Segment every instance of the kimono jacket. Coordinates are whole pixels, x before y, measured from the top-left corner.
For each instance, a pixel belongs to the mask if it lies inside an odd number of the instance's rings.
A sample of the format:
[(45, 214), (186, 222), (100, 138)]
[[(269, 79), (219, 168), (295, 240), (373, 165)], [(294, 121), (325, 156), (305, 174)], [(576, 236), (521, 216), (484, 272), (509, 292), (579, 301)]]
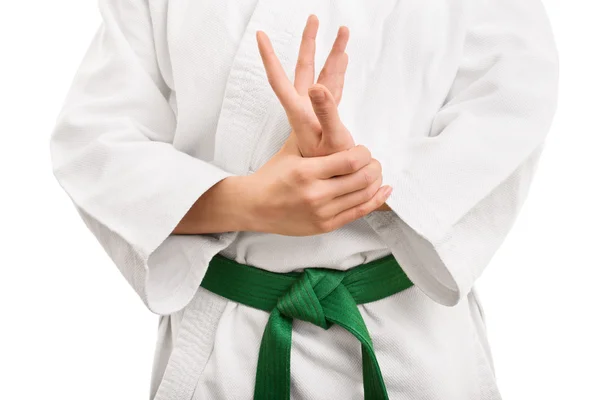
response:
[[(485, 330), (485, 319), (473, 285), (511, 228), (527, 194), (556, 106), (558, 67), (556, 48), (545, 12), (539, 0), (303, 0), (99, 0), (103, 22), (82, 61), (51, 137), (52, 170), (87, 226), (143, 301), (160, 319), (150, 397), (157, 399), (251, 399), (259, 344), (269, 314), (230, 301), (199, 287), (210, 259), (234, 241), (238, 232), (178, 236), (171, 233), (195, 201), (210, 187), (229, 176), (252, 174), (277, 152), (291, 131), (286, 115), (268, 83), (256, 43), (256, 30), (266, 31), (291, 80), (304, 24), (311, 12), (320, 18), (316, 58), (317, 73), (323, 64), (340, 24), (350, 27), (349, 63), (339, 115), (357, 143), (364, 144), (382, 164), (383, 182), (395, 188), (387, 203), (392, 211), (377, 211), (363, 217), (387, 246), (415, 286), (403, 292), (359, 307), (371, 334), (391, 399), (472, 400), (500, 398)], [(293, 399), (362, 399), (360, 344), (335, 326), (328, 330), (294, 320), (291, 368)]]

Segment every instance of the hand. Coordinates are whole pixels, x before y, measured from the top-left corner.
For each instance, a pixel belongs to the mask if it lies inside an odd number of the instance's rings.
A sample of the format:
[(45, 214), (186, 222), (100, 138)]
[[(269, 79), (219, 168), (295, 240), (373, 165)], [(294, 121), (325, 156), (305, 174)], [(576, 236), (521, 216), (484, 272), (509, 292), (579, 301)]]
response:
[[(319, 76), (317, 84), (313, 86), (314, 74), (315, 41), (318, 28), (318, 19), (312, 14), (308, 19), (302, 38), (296, 69), (294, 86), (288, 79), (265, 32), (256, 32), (260, 52), (270, 84), (284, 107), (292, 128), (289, 140), (295, 140), (301, 154), (305, 157), (328, 155), (338, 151), (350, 149), (354, 146), (354, 141), (350, 133), (341, 121), (337, 108), (341, 100), (348, 61), (348, 57), (345, 51), (350, 33), (346, 27), (341, 27), (325, 64)], [(385, 203), (376, 211), (390, 211), (390, 207)], [(377, 164), (382, 169), (377, 160), (372, 161)]]
[(326, 156), (320, 157), (303, 158), (298, 149), (295, 138), (291, 138), (266, 164), (253, 174), (246, 177), (245, 197), (251, 205), (247, 215), (252, 215), (254, 219), (247, 230), (275, 233), (294, 236), (305, 236), (330, 232), (364, 216), (381, 206), (389, 196), (392, 189), (388, 186), (381, 187), (381, 172), (379, 163), (373, 163), (370, 153), (366, 147), (358, 146)]
[(343, 89), (346, 69), (348, 64), (348, 56), (345, 51), (349, 36), (348, 28), (341, 27), (328, 57), (317, 81), (318, 85), (314, 86), (314, 67), (315, 43), (318, 27), (318, 18), (312, 14), (308, 19), (303, 34), (296, 68), (294, 84), (290, 82), (279, 60), (276, 55), (267, 35), (261, 31), (257, 31), (257, 39), (260, 52), (270, 85), (281, 102), (285, 110), (292, 129), (290, 137), (296, 136), (299, 149), (301, 154), (306, 157), (329, 155), (338, 151), (350, 149), (355, 145), (352, 136), (345, 127), (341, 129), (324, 134), (320, 120), (313, 110), (310, 95), (320, 93), (319, 88), (326, 88), (328, 97), (335, 105), (335, 114), (337, 114), (337, 106), (341, 100)]

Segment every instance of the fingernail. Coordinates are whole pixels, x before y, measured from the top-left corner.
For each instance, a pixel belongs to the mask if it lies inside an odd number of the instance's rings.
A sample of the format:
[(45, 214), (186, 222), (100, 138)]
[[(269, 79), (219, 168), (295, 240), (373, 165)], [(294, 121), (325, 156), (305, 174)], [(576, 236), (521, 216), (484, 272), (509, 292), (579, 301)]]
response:
[(325, 97), (325, 95), (323, 91), (318, 89), (316, 90), (309, 91), (309, 95), (313, 101), (322, 101)]
[(388, 187), (385, 193), (385, 196), (386, 198), (390, 196), (393, 190), (393, 188), (392, 187)]

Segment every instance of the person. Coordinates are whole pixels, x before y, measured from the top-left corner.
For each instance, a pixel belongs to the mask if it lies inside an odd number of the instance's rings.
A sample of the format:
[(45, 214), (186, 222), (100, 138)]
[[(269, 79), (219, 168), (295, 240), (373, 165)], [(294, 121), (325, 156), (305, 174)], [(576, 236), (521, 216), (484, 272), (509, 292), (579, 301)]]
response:
[(482, 308), (474, 284), (510, 229), (526, 197), (556, 107), (558, 59), (549, 23), (540, 0), (363, 1), (345, 2), (251, 0), (237, 1), (99, 0), (103, 22), (82, 61), (51, 136), (52, 170), (87, 226), (146, 305), (160, 319), (150, 395), (154, 399), (485, 399), (500, 399)]

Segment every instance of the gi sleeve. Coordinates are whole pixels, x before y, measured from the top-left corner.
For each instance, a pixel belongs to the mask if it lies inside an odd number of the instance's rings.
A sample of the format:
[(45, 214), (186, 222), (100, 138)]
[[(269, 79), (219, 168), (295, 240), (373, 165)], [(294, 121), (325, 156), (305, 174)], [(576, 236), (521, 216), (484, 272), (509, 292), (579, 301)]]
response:
[(183, 308), (197, 291), (210, 258), (227, 244), (233, 233), (218, 235), (171, 235), (174, 228), (199, 197), (212, 186), (232, 174), (176, 149), (172, 143), (176, 125), (176, 118), (168, 100), (169, 90), (161, 76), (155, 51), (151, 18), (146, 0), (101, 0), (99, 4), (103, 22), (92, 41), (77, 72), (50, 140), (52, 166), (55, 177), (71, 199), (85, 223), (148, 307), (157, 314), (169, 314)]
[(394, 189), (387, 203), (393, 211), (375, 212), (365, 217), (369, 223), (380, 235), (416, 286), (435, 301), (448, 306), (455, 305), (468, 292), (505, 238), (521, 207), (527, 192), (555, 111), (557, 94), (558, 62), (553, 36), (543, 7), (539, 0), (476, 0), (478, 5), (466, 33), (462, 58), (455, 79), (445, 102), (433, 120), (430, 135), (411, 139), (404, 149), (398, 150), (398, 158), (383, 165), (384, 178)]

